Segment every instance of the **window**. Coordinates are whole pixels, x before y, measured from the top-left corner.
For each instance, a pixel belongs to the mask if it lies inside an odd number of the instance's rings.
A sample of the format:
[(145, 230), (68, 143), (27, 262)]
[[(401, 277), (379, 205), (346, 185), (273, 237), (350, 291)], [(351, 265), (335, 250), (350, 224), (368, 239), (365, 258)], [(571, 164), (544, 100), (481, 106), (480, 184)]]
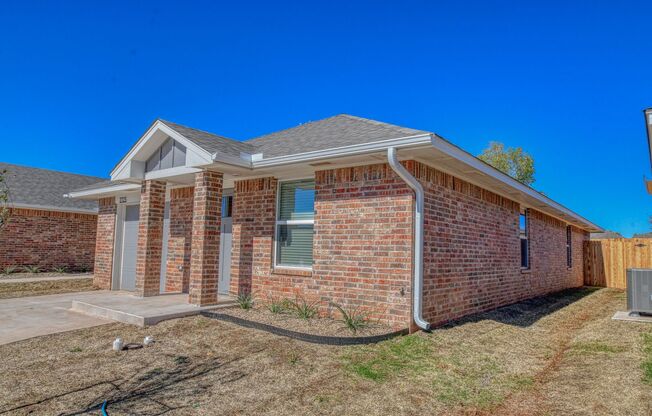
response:
[(530, 265), (529, 264), (529, 216), (527, 210), (523, 210), (520, 214), (519, 219), (519, 232), (520, 238), (521, 260), (521, 269), (529, 269)]
[(315, 187), (314, 179), (306, 179), (281, 182), (278, 191), (278, 202), (276, 228), (276, 243), (275, 264), (279, 266), (306, 268), (312, 267)]
[(170, 138), (168, 138), (149, 158), (146, 163), (146, 172), (177, 167), (185, 165), (186, 152), (186, 148), (182, 145)]
[(572, 266), (572, 231), (571, 226), (567, 226), (566, 229), (566, 245), (567, 263), (567, 267), (571, 268)]

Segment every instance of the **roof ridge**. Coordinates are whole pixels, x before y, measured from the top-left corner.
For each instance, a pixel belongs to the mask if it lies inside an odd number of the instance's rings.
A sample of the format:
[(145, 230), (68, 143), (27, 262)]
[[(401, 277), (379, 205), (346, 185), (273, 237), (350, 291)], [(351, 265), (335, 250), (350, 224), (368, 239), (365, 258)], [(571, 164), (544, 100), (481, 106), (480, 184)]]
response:
[(200, 132), (219, 137), (225, 139), (240, 143), (244, 142), (243, 141), (238, 140), (219, 134), (200, 129), (171, 121), (166, 120), (159, 118), (156, 119), (164, 124), (168, 123), (172, 124), (188, 129)]
[(397, 127), (402, 129), (406, 129), (418, 131), (422, 131), (427, 132), (424, 130), (422, 130), (391, 123), (389, 123), (373, 119), (342, 113), (337, 116), (342, 116), (359, 121), (374, 125), (393, 127)]
[(43, 168), (31, 166), (0, 161), (0, 165), (16, 166), (16, 167), (35, 170), (39, 171), (43, 171), (56, 173), (74, 176), (104, 180), (108, 178), (96, 176), (81, 174), (52, 169), (47, 168)]

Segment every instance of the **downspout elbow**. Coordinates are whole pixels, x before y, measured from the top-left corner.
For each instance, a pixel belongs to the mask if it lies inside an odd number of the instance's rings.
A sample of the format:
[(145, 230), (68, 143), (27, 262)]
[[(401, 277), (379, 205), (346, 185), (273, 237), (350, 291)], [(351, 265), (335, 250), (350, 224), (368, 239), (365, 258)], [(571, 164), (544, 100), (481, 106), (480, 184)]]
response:
[(415, 324), (424, 331), (430, 331), (431, 325), (423, 317), (422, 311), (423, 295), (423, 252), (424, 240), (423, 236), (424, 220), (423, 214), (424, 210), (424, 191), (422, 186), (416, 178), (401, 165), (398, 159), (397, 152), (394, 147), (388, 147), (387, 152), (388, 163), (397, 175), (402, 178), (415, 194), (414, 222), (413, 275), (413, 301), (412, 314)]

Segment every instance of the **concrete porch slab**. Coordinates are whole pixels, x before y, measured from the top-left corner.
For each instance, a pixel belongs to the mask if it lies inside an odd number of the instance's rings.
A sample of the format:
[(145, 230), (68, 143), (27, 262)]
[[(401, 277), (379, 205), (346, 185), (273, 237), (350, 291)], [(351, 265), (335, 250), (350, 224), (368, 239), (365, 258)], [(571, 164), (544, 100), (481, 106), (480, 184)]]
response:
[(630, 315), (630, 312), (626, 311), (617, 311), (612, 318), (614, 320), (619, 320), (637, 322), (652, 323), (652, 316), (646, 315), (640, 315), (636, 314)]
[(199, 314), (203, 310), (218, 309), (232, 306), (236, 304), (233, 298), (221, 295), (218, 298), (218, 304), (204, 307), (199, 307), (188, 303), (188, 294), (167, 294), (144, 298), (136, 296), (129, 292), (113, 291), (105, 292), (101, 296), (91, 299), (86, 296), (81, 299), (73, 299), (71, 310), (91, 316), (140, 326), (147, 326), (154, 325), (162, 321), (172, 319), (195, 315)]

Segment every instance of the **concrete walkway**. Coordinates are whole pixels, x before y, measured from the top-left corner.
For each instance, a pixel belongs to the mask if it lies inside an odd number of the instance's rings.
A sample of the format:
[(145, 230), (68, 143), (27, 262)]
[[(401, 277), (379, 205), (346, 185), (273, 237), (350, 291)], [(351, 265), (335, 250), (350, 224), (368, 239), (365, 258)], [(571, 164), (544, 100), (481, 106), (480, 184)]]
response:
[(28, 338), (55, 333), (96, 326), (112, 322), (108, 320), (84, 315), (70, 310), (73, 299), (84, 299), (108, 292), (102, 291), (48, 295), (0, 300), (0, 345)]
[(218, 305), (199, 307), (188, 303), (188, 294), (167, 294), (145, 298), (134, 296), (131, 292), (109, 291), (91, 291), (0, 300), (0, 345), (28, 338), (95, 326), (117, 321), (141, 326), (152, 325), (164, 320), (199, 314), (201, 310), (233, 306), (235, 302), (232, 298), (220, 295), (218, 299)]
[(0, 278), (0, 284), (23, 283), (37, 282), (46, 281), (71, 280), (82, 279), (93, 279), (93, 275), (83, 274), (85, 275), (56, 276), (37, 277), (17, 278)]

